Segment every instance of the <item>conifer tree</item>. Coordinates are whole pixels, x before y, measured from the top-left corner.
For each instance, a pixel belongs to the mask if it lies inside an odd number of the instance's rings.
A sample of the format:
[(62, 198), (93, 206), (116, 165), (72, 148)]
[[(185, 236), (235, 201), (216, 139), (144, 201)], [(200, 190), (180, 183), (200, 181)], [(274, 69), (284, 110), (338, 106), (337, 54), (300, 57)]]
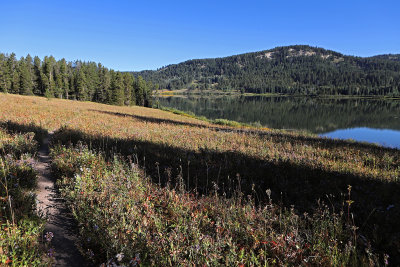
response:
[(29, 59), (24, 60), (24, 58), (21, 58), (19, 62), (19, 69), (20, 75), (19, 80), (20, 84), (18, 93), (24, 95), (30, 95), (34, 92), (32, 92), (33, 85), (32, 80), (29, 63), (28, 64)]
[[(13, 61), (14, 68), (11, 71), (12, 84), (11, 89), (11, 93), (15, 94), (19, 94), (20, 92), (20, 75), (21, 71), (19, 61), (14, 58)], [(25, 58), (22, 58), (22, 62), (24, 59)]]
[(66, 97), (64, 98), (69, 99), (69, 87), (68, 70), (68, 66), (66, 61), (64, 58), (59, 61), (58, 66), (59, 71), (59, 75), (58, 80), (59, 78), (58, 85), (61, 90), (61, 97)]
[(36, 95), (42, 95), (43, 90), (41, 69), (42, 69), (41, 65), (41, 61), (39, 57), (37, 56), (34, 57), (33, 74), (33, 82), (34, 80), (33, 93)]
[(19, 78), (16, 77), (17, 65), (16, 58), (14, 53), (10, 54), (7, 60), (5, 68), (5, 92), (16, 93), (18, 93), (19, 89), (19, 82)]
[(152, 93), (153, 89), (153, 85), (151, 81), (149, 81), (146, 85), (146, 87), (144, 93), (144, 106), (147, 107), (152, 107), (152, 97), (153, 99)]
[(113, 72), (112, 78), (111, 89), (111, 100), (110, 104), (117, 105), (123, 105), (124, 103), (125, 98), (124, 95), (124, 82), (122, 74), (119, 72)]
[(110, 103), (109, 99), (111, 98), (109, 94), (111, 85), (111, 76), (110, 71), (106, 68), (99, 64), (98, 68), (99, 72), (99, 84), (96, 90), (94, 98), (94, 101), (102, 103)]
[(134, 97), (132, 100), (132, 93), (134, 90), (134, 78), (132, 74), (130, 73), (124, 73), (123, 76), (124, 95), (125, 99), (124, 100), (124, 105), (128, 105), (126, 106), (132, 105), (132, 101), (136, 101), (136, 99)]
[(86, 77), (85, 74), (81, 68), (80, 70), (78, 70), (75, 81), (76, 91), (75, 95), (76, 95), (77, 100), (86, 101), (88, 96), (87, 91)]
[(42, 66), (41, 81), (42, 79), (42, 92), (44, 96), (49, 97), (54, 97), (55, 90), (54, 71), (55, 64), (55, 60), (53, 56), (47, 57), (47, 55), (44, 59)]
[(145, 101), (146, 81), (140, 76), (136, 79), (135, 86), (136, 100), (136, 104), (140, 106), (144, 106), (145, 102)]
[(2, 53), (0, 53), (0, 92), (7, 92), (6, 84), (7, 74), (6, 61), (7, 63), (6, 55), (5, 55)]

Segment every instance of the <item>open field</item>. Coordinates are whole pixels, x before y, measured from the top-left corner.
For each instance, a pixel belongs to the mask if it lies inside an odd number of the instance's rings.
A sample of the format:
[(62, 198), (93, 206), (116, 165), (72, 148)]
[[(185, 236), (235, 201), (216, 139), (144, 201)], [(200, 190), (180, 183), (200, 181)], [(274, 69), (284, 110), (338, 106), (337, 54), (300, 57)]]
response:
[[(388, 261), (395, 264), (400, 262), (400, 207), (396, 204), (400, 202), (400, 150), (346, 141), (331, 140), (294, 132), (289, 133), (273, 130), (241, 129), (217, 125), (159, 110), (140, 107), (119, 107), (92, 103), (0, 94), (0, 121), (4, 127), (25, 131), (54, 131), (54, 168), (62, 180), (60, 186), (83, 226), (81, 232), (86, 237), (91, 233), (84, 227), (101, 227), (107, 234), (93, 244), (87, 244), (95, 253), (104, 255), (121, 252), (134, 258), (140, 253), (142, 261), (149, 264), (162, 262), (166, 265), (187, 264), (198, 261), (210, 264), (303, 264), (346, 265)], [(192, 248), (200, 243), (199, 236), (209, 238), (210, 247)], [(163, 251), (152, 251), (150, 246), (164, 241)], [(127, 231), (144, 233), (143, 240), (139, 242), (138, 236), (126, 235)], [(119, 237), (112, 246), (104, 243), (113, 235)], [(129, 157), (136, 169), (131, 169), (122, 163)], [(122, 220), (130, 222), (110, 230), (111, 226)], [(127, 182), (139, 185), (128, 190), (126, 186)], [(80, 176), (79, 187), (71, 181)], [(205, 220), (189, 219), (197, 214)], [(138, 241), (130, 246), (129, 238)], [(114, 158), (115, 153), (119, 154), (121, 161)], [(290, 247), (291, 251), (280, 250)], [(113, 206), (118, 213), (112, 213)], [(181, 239), (190, 237), (190, 241)]]

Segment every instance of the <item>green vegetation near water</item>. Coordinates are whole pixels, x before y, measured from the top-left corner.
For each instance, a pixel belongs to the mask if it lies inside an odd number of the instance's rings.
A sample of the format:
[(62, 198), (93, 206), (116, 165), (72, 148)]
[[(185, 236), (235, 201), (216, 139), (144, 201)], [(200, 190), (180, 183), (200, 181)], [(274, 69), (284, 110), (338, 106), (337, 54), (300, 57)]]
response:
[(172, 112), (172, 113), (183, 116), (193, 118), (214, 124), (227, 126), (236, 127), (255, 127), (259, 125), (242, 123), (235, 121), (224, 119), (220, 119), (220, 118), (212, 120), (207, 118), (203, 116), (196, 116), (193, 112), (187, 111), (183, 111), (173, 108), (159, 106), (158, 108), (164, 111)]

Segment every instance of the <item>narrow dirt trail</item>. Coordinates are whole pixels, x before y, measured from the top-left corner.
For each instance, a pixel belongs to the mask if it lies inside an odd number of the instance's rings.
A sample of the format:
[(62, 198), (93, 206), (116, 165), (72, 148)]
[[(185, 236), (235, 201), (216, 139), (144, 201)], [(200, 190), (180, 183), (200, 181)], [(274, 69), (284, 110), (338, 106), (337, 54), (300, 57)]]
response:
[(67, 208), (65, 202), (61, 199), (57, 190), (55, 187), (55, 181), (51, 174), (49, 150), (49, 139), (51, 135), (48, 135), (43, 141), (38, 153), (38, 161), (35, 166), (38, 173), (38, 185), (37, 198), (38, 202), (37, 207), (38, 211), (47, 215), (47, 222), (45, 226), (45, 232), (51, 232), (55, 235), (51, 242), (54, 249), (55, 262), (54, 266), (88, 266), (76, 246), (76, 242), (78, 241), (76, 231), (77, 227), (72, 215)]

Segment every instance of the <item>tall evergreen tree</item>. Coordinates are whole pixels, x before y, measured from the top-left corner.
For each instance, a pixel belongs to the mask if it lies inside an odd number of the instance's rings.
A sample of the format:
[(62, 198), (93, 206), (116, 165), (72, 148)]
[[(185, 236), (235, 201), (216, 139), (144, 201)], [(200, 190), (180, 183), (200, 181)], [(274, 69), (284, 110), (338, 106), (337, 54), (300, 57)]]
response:
[(144, 106), (145, 102), (145, 96), (146, 86), (146, 81), (140, 76), (138, 76), (137, 80), (136, 78), (135, 86), (136, 100), (136, 104), (140, 106)]
[(61, 98), (63, 97), (67, 99), (69, 98), (69, 87), (68, 70), (68, 66), (66, 61), (64, 58), (60, 60), (57, 65), (58, 65), (59, 74), (58, 76), (57, 83), (60, 88), (61, 94)]
[(33, 82), (34, 80), (33, 93), (36, 95), (43, 95), (42, 75), (41, 73), (42, 73), (41, 61), (39, 57), (37, 56), (34, 57), (33, 74)]
[(122, 73), (118, 72), (113, 72), (112, 78), (111, 89), (111, 99), (110, 104), (117, 105), (124, 105), (125, 96), (124, 95), (124, 81)]
[(34, 71), (33, 60), (30, 54), (28, 54), (25, 59), (26, 64), (29, 74), (29, 84), (30, 88), (29, 90), (29, 94), (33, 94), (34, 86)]
[(75, 93), (77, 100), (86, 101), (88, 96), (86, 80), (86, 76), (82, 69), (80, 69), (77, 73), (75, 81), (75, 86), (76, 88)]
[(25, 95), (29, 95), (34, 94), (32, 90), (33, 86), (30, 68), (29, 62), (28, 64), (29, 59), (27, 60), (23, 58), (21, 58), (19, 62), (19, 67), (20, 75), (19, 80), (20, 84), (19, 89), (19, 94)]
[(97, 87), (95, 92), (94, 101), (102, 103), (105, 103), (112, 102), (108, 100), (111, 98), (109, 94), (111, 86), (111, 75), (108, 69), (99, 64), (98, 68), (99, 70), (99, 84)]
[(16, 57), (14, 53), (10, 54), (7, 60), (6, 67), (5, 91), (6, 92), (15, 93), (19, 93), (19, 78), (17, 72), (18, 71)]
[(53, 97), (55, 92), (54, 70), (55, 64), (55, 60), (53, 56), (47, 57), (47, 55), (44, 59), (42, 66), (41, 78), (42, 82), (42, 92), (44, 96), (49, 97)]
[(152, 100), (153, 96), (152, 95), (152, 91), (154, 90), (153, 85), (151, 81), (149, 81), (148, 83), (147, 81), (146, 87), (144, 93), (144, 106), (147, 107), (152, 107)]
[(136, 98), (131, 98), (135, 95), (131, 95), (134, 90), (134, 78), (132, 74), (127, 72), (123, 74), (123, 78), (124, 94), (125, 99), (124, 100), (124, 105), (131, 105), (135, 104)]
[(0, 92), (7, 92), (7, 83), (6, 85), (7, 75), (7, 60), (6, 55), (2, 53), (0, 53)]

